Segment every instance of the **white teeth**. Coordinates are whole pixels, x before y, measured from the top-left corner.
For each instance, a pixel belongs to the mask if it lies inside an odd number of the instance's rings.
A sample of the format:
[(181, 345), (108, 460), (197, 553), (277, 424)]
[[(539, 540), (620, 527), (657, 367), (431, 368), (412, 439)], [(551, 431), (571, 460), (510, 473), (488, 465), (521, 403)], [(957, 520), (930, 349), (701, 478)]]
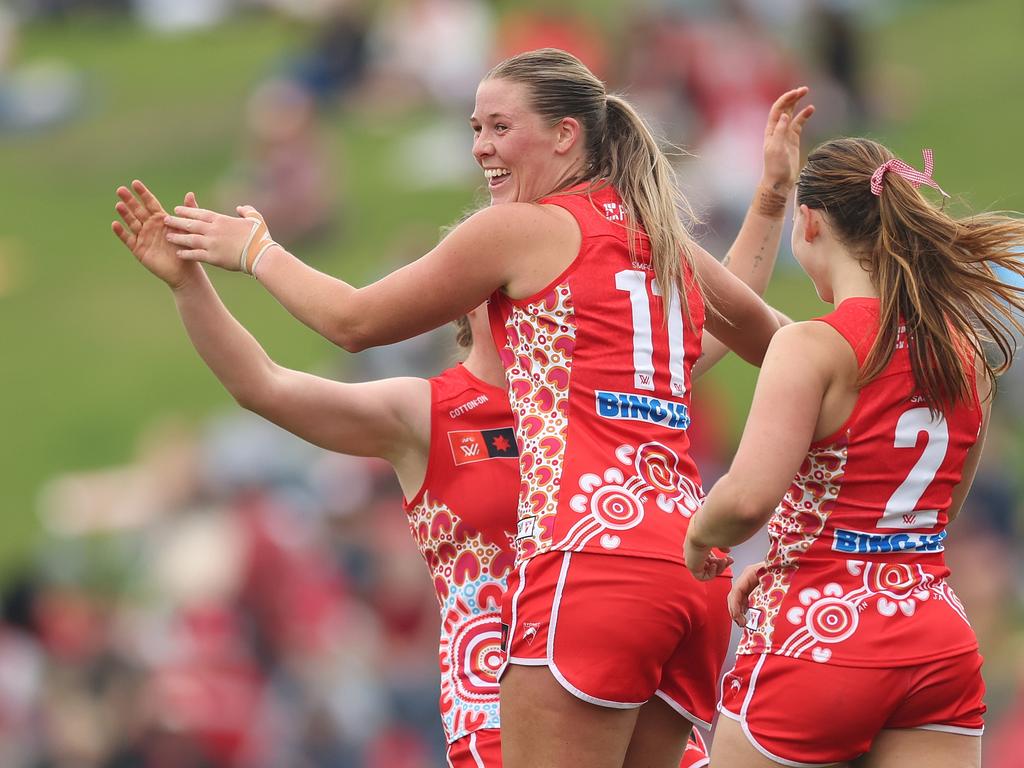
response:
[(495, 178), (499, 176), (505, 175), (510, 173), (509, 169), (503, 168), (491, 168), (487, 169), (484, 169), (485, 177), (489, 179)]

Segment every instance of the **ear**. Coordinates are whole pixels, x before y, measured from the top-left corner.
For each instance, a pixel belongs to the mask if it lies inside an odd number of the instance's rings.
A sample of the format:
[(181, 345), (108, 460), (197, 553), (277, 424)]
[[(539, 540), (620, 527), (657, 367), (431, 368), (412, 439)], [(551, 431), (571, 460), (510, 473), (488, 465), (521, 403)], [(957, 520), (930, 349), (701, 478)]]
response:
[(556, 145), (555, 149), (557, 154), (568, 154), (581, 138), (582, 134), (582, 129), (577, 119), (570, 117), (566, 117), (561, 119), (557, 125)]
[(823, 223), (820, 212), (810, 208), (805, 204), (801, 204), (800, 210), (804, 225), (803, 237), (806, 242), (811, 243), (820, 235)]

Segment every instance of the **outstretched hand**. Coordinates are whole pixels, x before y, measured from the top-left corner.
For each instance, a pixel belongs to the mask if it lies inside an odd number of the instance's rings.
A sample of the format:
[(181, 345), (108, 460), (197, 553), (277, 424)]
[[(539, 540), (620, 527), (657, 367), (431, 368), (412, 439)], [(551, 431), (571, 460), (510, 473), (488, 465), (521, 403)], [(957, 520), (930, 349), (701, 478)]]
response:
[[(169, 230), (164, 221), (167, 214), (154, 194), (139, 179), (131, 183), (131, 190), (123, 186), (116, 189), (120, 201), (114, 206), (121, 220), (112, 222), (111, 227), (114, 233), (136, 257), (139, 262), (173, 289), (180, 287), (199, 269), (198, 265), (178, 258), (175, 247), (166, 240)], [(195, 195), (190, 192), (185, 196), (185, 206), (196, 207)]]
[(163, 221), (170, 229), (165, 239), (176, 248), (178, 257), (191, 261), (200, 261), (232, 271), (244, 271), (252, 275), (259, 257), (274, 243), (261, 214), (250, 206), (240, 206), (236, 209), (239, 217), (230, 216), (197, 207), (177, 206), (173, 216), (167, 215)]
[(804, 125), (816, 109), (813, 105), (807, 105), (794, 114), (799, 101), (808, 94), (809, 89), (804, 86), (785, 92), (775, 101), (770, 110), (764, 137), (764, 158), (763, 181), (775, 192), (786, 195), (795, 184), (800, 170), (800, 139)]

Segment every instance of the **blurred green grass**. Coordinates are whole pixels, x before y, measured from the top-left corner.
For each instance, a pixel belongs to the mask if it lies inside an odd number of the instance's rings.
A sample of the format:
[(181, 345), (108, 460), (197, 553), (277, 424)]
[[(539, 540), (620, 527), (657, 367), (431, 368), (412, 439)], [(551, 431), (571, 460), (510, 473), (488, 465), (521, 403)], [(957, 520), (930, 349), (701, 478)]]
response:
[[(168, 203), (192, 188), (202, 200), (238, 155), (237, 137), (246, 93), (302, 41), (301, 30), (264, 17), (244, 17), (214, 31), (165, 37), (105, 18), (25, 28), (20, 53), (23, 62), (56, 57), (78, 69), (86, 77), (87, 101), (84, 114), (70, 124), (33, 136), (0, 135), (0, 264), (9, 273), (7, 293), (0, 292), (0, 348), (3, 352), (0, 459), (0, 567), (26, 555), (39, 532), (34, 504), (41, 485), (54, 474), (130, 462), (138, 436), (159, 416), (174, 413), (194, 422), (231, 402), (194, 355), (182, 332), (166, 290), (137, 266), (109, 232), (116, 185), (141, 177)], [(872, 32), (870, 92), (893, 106), (896, 117), (873, 135), (916, 164), (922, 145), (935, 148), (938, 180), (973, 206), (1023, 209), (1024, 201), (1014, 149), (1024, 113), (1019, 42), (1024, 26), (1024, 7), (1015, 0), (917, 3)], [(345, 248), (319, 246), (302, 253), (318, 267), (360, 281), (379, 272), (397, 239), (412, 231), (431, 234), (471, 204), (474, 190), (414, 190), (382, 171), (400, 138), (420, 125), (418, 116), (372, 120), (335, 115), (330, 122), (330, 138), (338, 158), (334, 171), (350, 190), (344, 221)], [(281, 364), (311, 370), (337, 354), (329, 344), (288, 317), (262, 290), (236, 275), (218, 275), (217, 282), (228, 304)], [(753, 383), (753, 371), (739, 362), (725, 361), (712, 380), (729, 401), (730, 432), (739, 430)], [(781, 269), (768, 298), (797, 319), (823, 310), (801, 275)]]

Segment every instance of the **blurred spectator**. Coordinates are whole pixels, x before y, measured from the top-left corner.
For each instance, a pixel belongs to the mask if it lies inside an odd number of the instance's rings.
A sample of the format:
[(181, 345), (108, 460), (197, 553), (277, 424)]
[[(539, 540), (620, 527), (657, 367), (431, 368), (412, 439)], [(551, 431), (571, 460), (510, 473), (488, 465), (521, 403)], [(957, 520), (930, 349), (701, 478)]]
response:
[(471, 103), (478, 82), (488, 68), (492, 52), (494, 20), (490, 5), (482, 0), (407, 0), (385, 6), (374, 24), (372, 39), (373, 80), (365, 96), (368, 106), (388, 112), (400, 112), (422, 105), (435, 105), (462, 113)]
[(503, 17), (498, 36), (498, 47), (493, 56), (494, 63), (519, 53), (545, 47), (560, 48), (573, 54), (583, 62), (600, 78), (607, 79), (610, 75), (610, 53), (607, 43), (589, 17), (550, 5), (532, 4), (524, 8), (514, 10)]
[(261, 212), (278, 239), (292, 247), (306, 243), (324, 235), (336, 222), (338, 180), (335, 176), (335, 164), (322, 138), (314, 95), (297, 81), (275, 79), (260, 84), (248, 99), (242, 144), (245, 152), (242, 162), (220, 183), (218, 207), (230, 209), (241, 204), (251, 205)]
[(18, 18), (6, 5), (0, 5), (0, 133), (35, 131), (61, 123), (73, 116), (81, 106), (83, 83), (80, 75), (62, 62), (55, 60), (36, 61), (15, 66), (18, 35)]
[(311, 39), (305, 46), (303, 51), (286, 64), (287, 76), (299, 82), (323, 105), (330, 105), (337, 101), (344, 102), (352, 91), (361, 85), (369, 66), (369, 38), (372, 21), (371, 4), (368, 0), (316, 0), (312, 2), (289, 0), (266, 0), (266, 4), (304, 22), (311, 30)]
[(132, 0), (137, 17), (144, 26), (160, 32), (172, 33), (212, 27), (224, 20), (235, 5), (233, 0)]

